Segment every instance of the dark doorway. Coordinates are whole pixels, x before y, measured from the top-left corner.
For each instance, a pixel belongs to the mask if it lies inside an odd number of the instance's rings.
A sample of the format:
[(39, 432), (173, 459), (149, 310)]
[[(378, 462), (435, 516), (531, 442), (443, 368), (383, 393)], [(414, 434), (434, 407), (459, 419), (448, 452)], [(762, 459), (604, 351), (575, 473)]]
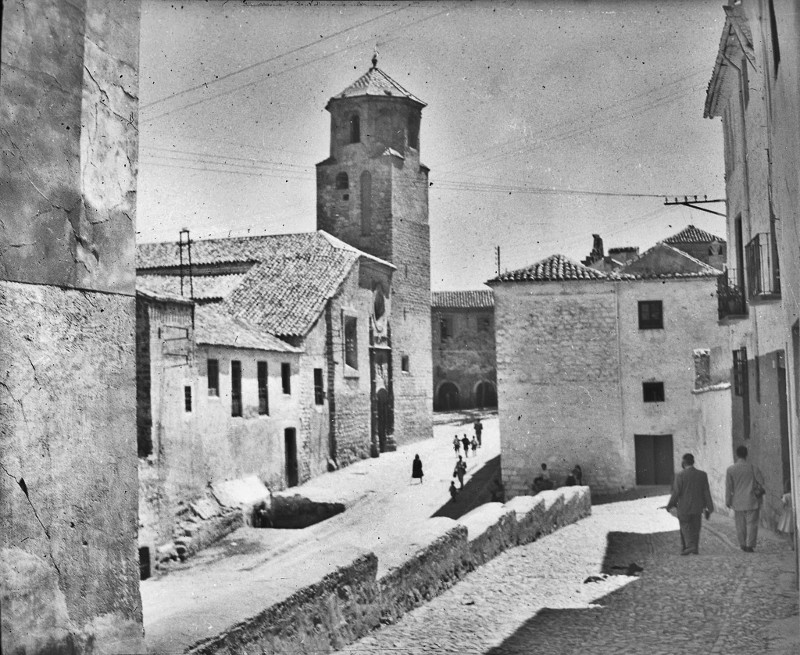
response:
[(477, 386), (475, 392), (475, 405), (480, 408), (493, 408), (497, 407), (497, 395), (495, 387), (491, 382), (485, 381), (481, 381)]
[(460, 405), (459, 392), (458, 388), (453, 382), (445, 382), (440, 387), (437, 396), (438, 403), (436, 409), (440, 411), (446, 411), (459, 409)]
[(389, 394), (385, 388), (380, 388), (377, 393), (377, 432), (380, 452), (385, 452), (389, 420)]
[(297, 455), (296, 432), (295, 428), (287, 428), (285, 431), (285, 459), (287, 483), (288, 488), (298, 485), (298, 466)]
[(674, 475), (674, 464), (672, 435), (635, 435), (636, 485), (667, 485), (672, 484)]
[(151, 564), (150, 551), (149, 547), (139, 547), (138, 551), (139, 553), (140, 580), (145, 580), (151, 577)]

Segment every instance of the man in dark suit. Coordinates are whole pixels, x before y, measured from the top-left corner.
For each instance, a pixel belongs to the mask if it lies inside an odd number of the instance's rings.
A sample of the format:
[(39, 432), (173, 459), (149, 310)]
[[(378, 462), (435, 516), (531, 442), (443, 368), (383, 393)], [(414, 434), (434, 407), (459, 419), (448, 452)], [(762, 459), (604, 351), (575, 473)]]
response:
[(708, 519), (714, 508), (709, 486), (707, 474), (694, 467), (694, 458), (692, 454), (688, 453), (682, 456), (682, 471), (678, 473), (675, 479), (672, 494), (666, 507), (668, 511), (676, 507), (680, 527), (682, 550), (680, 555), (699, 554), (698, 548), (702, 515)]

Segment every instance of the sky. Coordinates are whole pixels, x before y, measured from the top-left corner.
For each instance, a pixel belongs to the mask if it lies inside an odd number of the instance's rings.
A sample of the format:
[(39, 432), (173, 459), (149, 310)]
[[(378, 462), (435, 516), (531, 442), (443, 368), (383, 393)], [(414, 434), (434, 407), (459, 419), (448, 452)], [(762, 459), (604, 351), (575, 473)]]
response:
[[(433, 290), (477, 288), (497, 274), (496, 247), (500, 249), (500, 270), (521, 268), (558, 252), (578, 261), (590, 253), (593, 233), (603, 236), (605, 247), (650, 246), (691, 224), (725, 238), (725, 218), (679, 206), (664, 206), (664, 196), (705, 195), (713, 199), (725, 197), (721, 121), (703, 119), (703, 107), (724, 21), (721, 0), (628, 0), (608, 1), (287, 3), (231, 0), (223, 2), (143, 0), (140, 51), (140, 144), (137, 220), (139, 242), (178, 240), (179, 229), (188, 228), (193, 239), (308, 231), (316, 229), (315, 164), (328, 157), (330, 120), (325, 103), (367, 71), (377, 50), (379, 67), (425, 102), (420, 137), (421, 161), (430, 168), (431, 277)], [(724, 203), (707, 206), (724, 214)]]

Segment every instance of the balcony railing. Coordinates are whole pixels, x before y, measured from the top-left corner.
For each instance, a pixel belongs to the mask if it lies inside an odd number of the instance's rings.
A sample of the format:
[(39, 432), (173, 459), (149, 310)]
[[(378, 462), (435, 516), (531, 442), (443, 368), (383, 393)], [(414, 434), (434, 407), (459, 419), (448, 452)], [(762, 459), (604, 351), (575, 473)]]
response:
[(780, 295), (780, 277), (776, 244), (770, 233), (758, 233), (747, 245), (745, 249), (748, 298), (772, 297)]
[(720, 320), (730, 316), (742, 316), (748, 313), (745, 295), (735, 269), (730, 269), (718, 276), (717, 281), (718, 315)]

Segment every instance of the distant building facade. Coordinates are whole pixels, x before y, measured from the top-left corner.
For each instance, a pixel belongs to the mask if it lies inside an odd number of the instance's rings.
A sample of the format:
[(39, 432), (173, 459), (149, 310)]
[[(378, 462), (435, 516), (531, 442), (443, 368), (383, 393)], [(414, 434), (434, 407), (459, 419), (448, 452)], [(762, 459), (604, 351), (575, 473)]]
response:
[(317, 164), (317, 227), (368, 253), (397, 266), (392, 288), (393, 319), (391, 326), (391, 356), (387, 363), (389, 374), (392, 378), (392, 427), (388, 443), (406, 443), (432, 436), (432, 359), (430, 338), (430, 234), (428, 218), (428, 168), (420, 162), (420, 144), (421, 112), (425, 104), (377, 67), (377, 59), (373, 57), (373, 66), (349, 87), (329, 100), (326, 109), (331, 113), (330, 157)]
[(433, 292), (431, 298), (431, 333), (433, 357), (433, 378), (434, 410), (441, 411), (468, 408), (493, 408), (497, 405), (494, 317), (494, 303), (492, 290), (481, 290)]
[[(796, 305), (788, 314), (784, 304), (787, 289), (792, 297), (796, 292), (785, 281), (784, 263), (797, 273), (797, 251), (789, 247), (784, 258), (779, 245), (782, 236), (792, 240), (792, 226), (797, 220), (797, 153), (789, 155), (791, 170), (786, 177), (776, 178), (775, 160), (788, 152), (787, 138), (796, 144), (796, 125), (779, 133), (770, 128), (775, 117), (781, 115), (774, 101), (773, 88), (780, 65), (797, 72), (797, 47), (790, 38), (782, 41), (795, 52), (788, 64), (781, 61), (778, 30), (786, 29), (797, 35), (796, 8), (795, 4), (772, 2), (732, 2), (724, 7), (725, 19), (719, 50), (707, 92), (704, 117), (722, 119), (726, 186), (728, 249), (726, 274), (721, 277), (719, 291), (719, 318), (728, 330), (733, 404), (732, 423), (734, 446), (747, 445), (751, 460), (764, 471), (767, 492), (761, 514), (762, 523), (774, 527), (782, 511), (781, 497), (791, 476), (790, 420), (786, 347), (795, 340), (790, 329), (796, 322)], [(797, 97), (784, 106), (796, 115)], [(777, 8), (782, 7), (785, 23), (777, 21)], [(797, 81), (784, 78), (796, 94)]]
[(719, 356), (726, 337), (724, 328), (718, 325), (714, 298), (719, 270), (663, 242), (614, 272), (597, 271), (558, 254), (525, 269), (505, 273), (488, 283), (494, 290), (499, 408), (503, 481), (510, 496), (527, 493), (541, 463), (547, 464), (557, 482), (562, 481), (576, 463), (582, 466), (586, 482), (600, 493), (610, 493), (639, 485), (670, 484), (683, 452), (693, 451), (700, 440), (725, 440), (725, 419), (702, 434), (696, 422), (702, 410), (694, 394), (725, 384), (710, 359)]

